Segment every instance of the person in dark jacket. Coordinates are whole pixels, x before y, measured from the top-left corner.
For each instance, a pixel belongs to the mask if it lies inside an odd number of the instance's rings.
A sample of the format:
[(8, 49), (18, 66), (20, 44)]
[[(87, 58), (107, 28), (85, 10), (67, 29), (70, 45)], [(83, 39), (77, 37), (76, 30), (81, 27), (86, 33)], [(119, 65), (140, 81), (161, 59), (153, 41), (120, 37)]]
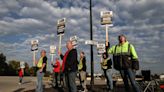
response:
[(80, 84), (82, 88), (83, 89), (81, 90), (86, 92), (87, 91), (86, 82), (86, 62), (85, 53), (83, 52), (80, 53), (80, 58), (78, 66), (79, 74)]
[(107, 89), (109, 90), (113, 90), (113, 85), (112, 72), (112, 62), (111, 58), (107, 57), (106, 53), (103, 53), (102, 57), (103, 57), (101, 62), (101, 66), (104, 72), (105, 77), (107, 81)]
[(77, 92), (77, 89), (75, 81), (76, 75), (76, 73), (78, 69), (77, 65), (78, 63), (77, 56), (78, 56), (77, 54), (77, 50), (73, 48), (72, 41), (67, 41), (67, 42), (66, 46), (68, 50), (67, 51), (65, 54), (66, 55), (61, 55), (63, 54), (59, 51), (58, 53), (63, 61), (62, 66), (62, 72), (63, 72), (65, 76), (65, 80), (67, 88), (68, 88), (69, 92)]
[(129, 82), (130, 81), (133, 88), (134, 92), (142, 92), (142, 91), (137, 83), (135, 79), (135, 74), (134, 72), (139, 69), (139, 65), (138, 56), (135, 49), (133, 45), (128, 42), (125, 35), (122, 34), (118, 36), (118, 41), (120, 42), (116, 45), (111, 47), (108, 51), (108, 53), (113, 54), (113, 58), (114, 68), (119, 71), (123, 80), (125, 87), (125, 91), (127, 92), (131, 92)]

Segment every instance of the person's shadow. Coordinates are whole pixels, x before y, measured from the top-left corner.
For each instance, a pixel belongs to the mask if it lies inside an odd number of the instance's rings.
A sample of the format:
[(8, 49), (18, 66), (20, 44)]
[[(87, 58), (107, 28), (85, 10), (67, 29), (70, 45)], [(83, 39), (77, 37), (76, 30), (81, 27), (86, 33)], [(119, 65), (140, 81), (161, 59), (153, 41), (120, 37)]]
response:
[(22, 82), (22, 84), (26, 84), (32, 82), (30, 81), (24, 81), (26, 82)]
[(26, 89), (24, 88), (19, 88), (19, 89), (12, 91), (15, 92), (22, 92), (22, 90)]

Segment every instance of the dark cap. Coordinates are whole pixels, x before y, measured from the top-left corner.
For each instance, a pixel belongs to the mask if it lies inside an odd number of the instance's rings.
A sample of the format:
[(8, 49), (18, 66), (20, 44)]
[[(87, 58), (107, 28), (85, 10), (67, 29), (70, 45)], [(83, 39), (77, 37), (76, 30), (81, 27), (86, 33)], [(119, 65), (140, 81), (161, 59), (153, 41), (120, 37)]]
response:
[(118, 38), (123, 37), (127, 38), (126, 37), (124, 34), (122, 34), (118, 36)]

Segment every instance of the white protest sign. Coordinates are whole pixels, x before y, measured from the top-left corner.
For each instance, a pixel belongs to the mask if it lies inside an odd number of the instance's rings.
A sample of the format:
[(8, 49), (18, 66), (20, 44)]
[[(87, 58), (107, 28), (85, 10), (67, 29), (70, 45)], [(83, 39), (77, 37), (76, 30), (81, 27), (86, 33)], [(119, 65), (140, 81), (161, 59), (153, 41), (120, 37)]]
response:
[(85, 43), (87, 45), (97, 45), (98, 43), (98, 42), (91, 40), (86, 40)]
[(25, 62), (20, 62), (20, 68), (25, 68)]
[(64, 35), (65, 27), (66, 18), (62, 18), (64, 19), (59, 19), (57, 22), (57, 35)]
[(35, 51), (38, 50), (38, 45), (39, 41), (37, 40), (31, 40), (31, 51)]
[(56, 48), (56, 46), (52, 45), (50, 45), (50, 54), (55, 54)]
[(111, 11), (101, 11), (100, 13), (101, 21), (101, 25), (104, 25), (113, 26), (112, 20), (113, 14), (113, 12)]
[(77, 47), (78, 41), (78, 37), (76, 36), (72, 36), (71, 38), (70, 36), (70, 41), (72, 41), (72, 45), (75, 47)]
[(107, 51), (105, 49), (105, 44), (101, 43), (102, 44), (97, 44), (97, 48), (98, 54), (102, 54)]
[(31, 40), (31, 50), (33, 53), (33, 66), (35, 66), (35, 61), (36, 59), (35, 60), (36, 56), (36, 51), (38, 50), (38, 46), (39, 42), (38, 40)]
[(59, 19), (57, 22), (57, 34), (59, 37), (59, 44), (58, 51), (61, 51), (61, 45), (62, 35), (64, 35), (65, 28), (66, 18), (62, 18), (64, 19)]

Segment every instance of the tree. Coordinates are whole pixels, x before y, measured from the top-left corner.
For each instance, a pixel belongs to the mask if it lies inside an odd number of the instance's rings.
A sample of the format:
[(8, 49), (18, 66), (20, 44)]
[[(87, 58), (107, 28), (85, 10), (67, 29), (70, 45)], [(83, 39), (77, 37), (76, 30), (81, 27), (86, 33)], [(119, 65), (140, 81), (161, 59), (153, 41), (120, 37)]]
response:
[(29, 69), (30, 73), (31, 76), (36, 76), (37, 67), (33, 66)]
[(9, 60), (9, 75), (15, 76), (18, 75), (18, 70), (20, 67), (20, 62), (15, 60), (11, 60), (10, 62)]
[(27, 76), (31, 75), (30, 74), (30, 69), (28, 63), (25, 63), (24, 75)]
[(0, 75), (2, 76), (3, 74), (3, 76), (7, 74), (9, 73), (7, 72), (8, 70), (8, 64), (4, 61), (6, 61), (6, 57), (2, 52), (0, 55)]

